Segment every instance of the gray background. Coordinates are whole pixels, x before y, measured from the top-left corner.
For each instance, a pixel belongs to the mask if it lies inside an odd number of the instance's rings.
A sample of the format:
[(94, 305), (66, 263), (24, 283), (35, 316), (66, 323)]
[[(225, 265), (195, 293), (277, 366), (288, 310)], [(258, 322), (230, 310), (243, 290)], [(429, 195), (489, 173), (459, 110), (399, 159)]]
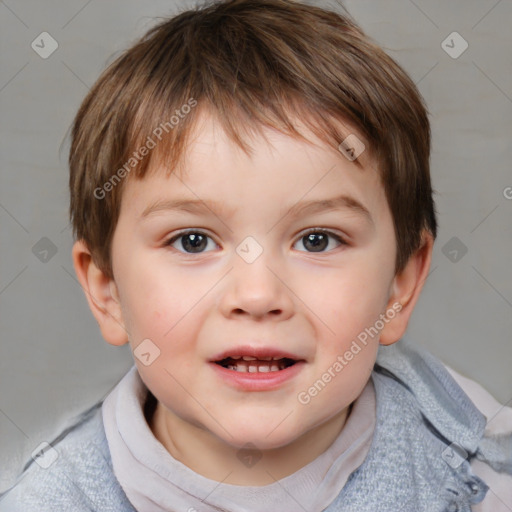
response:
[[(128, 346), (115, 348), (103, 341), (73, 272), (71, 257), (72, 239), (67, 217), (68, 199), (65, 137), (82, 98), (114, 55), (144, 33), (154, 22), (154, 16), (166, 16), (193, 2), (96, 0), (6, 0), (0, 3), (0, 113), (1, 117), (0, 260), (1, 353), (0, 358), (0, 491), (8, 487), (36, 446), (58, 434), (65, 420), (104, 397), (134, 362)], [(512, 281), (511, 277), (512, 227), (512, 142), (512, 1), (504, 0), (414, 1), (410, 0), (344, 2), (347, 8), (364, 29), (407, 69), (429, 105), (433, 131), (432, 175), (440, 226), (430, 275), (405, 337), (427, 348), (458, 371), (482, 383), (502, 404), (512, 402)], [(60, 46), (51, 56), (43, 60), (30, 46), (42, 31), (50, 33)], [(470, 44), (467, 50), (455, 60), (440, 45), (455, 30)], [(44, 263), (40, 249), (43, 237), (50, 239), (57, 252)], [(458, 41), (448, 42), (456, 50), (461, 47)], [(460, 259), (464, 246), (468, 252)]]

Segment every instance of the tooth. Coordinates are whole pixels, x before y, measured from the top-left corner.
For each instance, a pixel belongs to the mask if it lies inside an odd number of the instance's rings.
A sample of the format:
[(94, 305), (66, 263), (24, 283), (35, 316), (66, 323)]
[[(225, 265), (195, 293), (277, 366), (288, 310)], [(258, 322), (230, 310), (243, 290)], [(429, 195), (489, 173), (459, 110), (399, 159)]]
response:
[(258, 359), (265, 361), (269, 361), (272, 360), (272, 357), (262, 357)]
[(248, 356), (243, 356), (242, 359), (246, 361), (253, 361), (258, 359), (256, 357)]
[[(248, 364), (243, 361), (233, 364), (228, 364), (226, 367), (227, 369), (244, 373), (256, 373), (260, 372), (264, 373), (281, 371), (286, 368), (286, 364), (282, 359), (280, 363), (274, 362), (270, 364), (256, 363), (252, 363)], [(249, 357), (248, 355), (243, 357)]]

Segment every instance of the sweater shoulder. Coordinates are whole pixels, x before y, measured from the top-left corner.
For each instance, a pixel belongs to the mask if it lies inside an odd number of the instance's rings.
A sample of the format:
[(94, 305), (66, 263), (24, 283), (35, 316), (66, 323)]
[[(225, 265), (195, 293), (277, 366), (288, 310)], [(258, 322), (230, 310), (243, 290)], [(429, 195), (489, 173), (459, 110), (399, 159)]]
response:
[(85, 412), (69, 427), (64, 430), (53, 442), (45, 444), (36, 456), (28, 462), (12, 487), (0, 496), (0, 512), (53, 512), (74, 510), (78, 512), (103, 511), (134, 511), (114, 475), (103, 424), (101, 401)]

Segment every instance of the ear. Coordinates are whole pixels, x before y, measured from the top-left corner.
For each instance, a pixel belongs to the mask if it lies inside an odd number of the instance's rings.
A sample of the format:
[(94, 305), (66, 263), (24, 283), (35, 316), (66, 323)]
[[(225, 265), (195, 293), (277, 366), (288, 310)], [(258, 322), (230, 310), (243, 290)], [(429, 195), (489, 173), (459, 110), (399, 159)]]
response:
[(97, 267), (93, 260), (92, 255), (83, 241), (77, 241), (74, 245), (72, 251), (73, 263), (77, 277), (84, 291), (90, 308), (99, 325), (102, 334), (105, 340), (112, 345), (121, 346), (128, 342), (128, 334), (125, 328), (117, 287), (114, 280)]
[[(394, 277), (390, 291), (390, 296), (388, 301), (387, 310), (391, 309), (398, 311), (396, 315), (386, 323), (380, 334), (380, 343), (383, 345), (390, 345), (400, 339), (405, 332), (411, 315), (418, 299), (429, 272), (434, 241), (432, 236), (429, 232), (424, 231), (420, 248), (410, 257), (404, 269)], [(401, 303), (401, 308), (399, 311), (396, 303)]]

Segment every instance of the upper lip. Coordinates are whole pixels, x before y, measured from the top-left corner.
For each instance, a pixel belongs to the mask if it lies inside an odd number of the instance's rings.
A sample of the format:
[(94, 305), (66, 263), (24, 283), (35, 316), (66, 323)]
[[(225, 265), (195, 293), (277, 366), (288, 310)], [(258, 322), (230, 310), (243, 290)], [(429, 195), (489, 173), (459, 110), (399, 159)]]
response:
[(254, 357), (257, 359), (269, 358), (282, 359), (291, 359), (295, 361), (303, 360), (303, 358), (295, 354), (271, 347), (261, 346), (257, 347), (245, 345), (243, 346), (237, 346), (223, 351), (214, 356), (211, 360), (217, 362), (235, 356), (247, 356)]

